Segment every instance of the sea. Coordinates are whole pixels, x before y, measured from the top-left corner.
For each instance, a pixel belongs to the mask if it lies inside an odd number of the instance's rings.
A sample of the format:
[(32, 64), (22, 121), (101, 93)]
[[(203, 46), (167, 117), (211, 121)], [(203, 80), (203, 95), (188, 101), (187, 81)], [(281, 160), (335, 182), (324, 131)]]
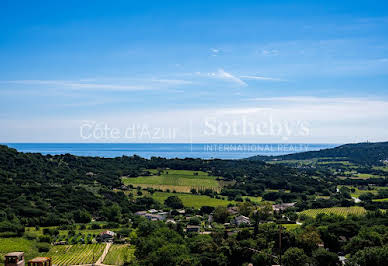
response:
[(223, 143), (196, 143), (194, 144), (188, 143), (97, 143), (2, 143), (21, 152), (57, 155), (62, 154), (70, 154), (80, 156), (94, 156), (110, 158), (123, 156), (124, 155), (128, 156), (137, 155), (144, 158), (158, 157), (171, 158), (191, 158), (214, 159), (239, 159), (251, 157), (257, 155), (281, 155), (309, 151), (315, 151), (323, 149), (332, 148), (340, 144), (320, 144), (298, 143), (259, 143), (255, 144)]

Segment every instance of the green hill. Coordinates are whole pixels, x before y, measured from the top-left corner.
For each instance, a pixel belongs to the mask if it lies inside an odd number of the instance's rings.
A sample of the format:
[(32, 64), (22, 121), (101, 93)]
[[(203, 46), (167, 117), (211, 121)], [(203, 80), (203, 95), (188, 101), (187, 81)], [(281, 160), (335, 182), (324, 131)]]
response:
[(334, 148), (326, 149), (315, 151), (304, 152), (292, 154), (277, 156), (256, 156), (248, 158), (250, 160), (260, 160), (264, 161), (279, 160), (305, 160), (319, 158), (329, 158), (341, 160), (345, 159), (359, 164), (382, 165), (384, 160), (388, 160), (388, 142), (382, 142), (372, 143), (366, 142), (368, 143), (348, 144), (342, 145)]

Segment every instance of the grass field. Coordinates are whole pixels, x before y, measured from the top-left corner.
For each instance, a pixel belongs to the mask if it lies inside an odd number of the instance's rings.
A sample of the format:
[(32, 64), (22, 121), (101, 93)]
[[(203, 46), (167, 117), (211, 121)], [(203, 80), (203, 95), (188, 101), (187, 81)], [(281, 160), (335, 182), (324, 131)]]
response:
[(25, 256), (26, 260), (32, 259), (34, 257), (39, 255), (37, 248), (35, 246), (36, 242), (31, 240), (28, 240), (24, 238), (19, 237), (17, 238), (0, 238), (0, 264), (3, 265), (4, 261), (4, 255), (7, 253), (16, 251), (20, 251), (25, 252)]
[(258, 196), (259, 197), (249, 196), (244, 196), (241, 198), (246, 199), (247, 199), (247, 198), (251, 200), (251, 202), (257, 203), (261, 203), (262, 201), (262, 197)]
[[(368, 193), (368, 192), (373, 194), (377, 194), (378, 190), (377, 189), (381, 188), (379, 187), (375, 187), (375, 189), (371, 190), (361, 190), (356, 187), (350, 186), (345, 186), (350, 189), (354, 189), (355, 191), (350, 193), (352, 197), (358, 198), (361, 194), (363, 194)], [(342, 186), (338, 186), (339, 189)]]
[[(81, 230), (78, 228), (79, 224), (75, 230), (74, 229), (76, 236), (79, 235), (79, 237), (84, 237), (96, 235), (106, 230), (116, 231), (119, 228), (112, 228), (92, 229), (83, 229)], [(58, 228), (56, 227), (40, 227), (38, 230), (34, 227), (26, 227), (26, 232), (29, 234), (33, 234), (37, 237), (43, 235), (43, 229), (48, 228)], [(68, 235), (69, 230), (59, 230), (59, 236), (63, 237)], [(94, 223), (98, 223), (102, 225), (106, 224), (105, 223), (93, 222)], [(86, 226), (88, 227), (92, 224), (90, 222), (90, 224)]]
[(377, 178), (380, 178), (381, 176), (370, 174), (357, 173), (356, 176), (356, 178), (361, 179)]
[(357, 206), (354, 206), (350, 207), (337, 207), (318, 209), (311, 209), (300, 212), (300, 214), (304, 214), (308, 216), (315, 217), (316, 217), (316, 215), (320, 213), (324, 213), (328, 214), (331, 213), (343, 216), (346, 216), (351, 214), (356, 215), (362, 215), (366, 213), (366, 210), (362, 207)]
[(125, 263), (123, 262), (128, 262), (132, 260), (134, 258), (134, 254), (135, 248), (131, 247), (127, 245), (112, 245), (110, 248), (108, 253), (103, 262), (104, 264), (111, 265), (122, 265)]
[(189, 192), (193, 188), (198, 190), (211, 189), (215, 191), (220, 191), (221, 187), (221, 183), (217, 181), (215, 176), (210, 176), (206, 173), (201, 171), (175, 170), (164, 170), (160, 175), (156, 175), (155, 169), (151, 169), (154, 175), (150, 176), (142, 176), (134, 178), (124, 177), (122, 178), (123, 184), (128, 185), (139, 186), (143, 188), (150, 188), (174, 191), (179, 192)]
[(388, 202), (388, 198), (385, 198), (381, 199), (374, 199), (371, 201), (376, 202)]
[(105, 247), (105, 244), (79, 244), (75, 245), (64, 245), (56, 246), (52, 247), (48, 253), (43, 255), (52, 258), (52, 263), (56, 265), (69, 265), (86, 264), (90, 264), (95, 263), (100, 256), (101, 256), (103, 251)]
[(214, 207), (221, 206), (226, 206), (230, 203), (235, 203), (234, 201), (230, 201), (221, 199), (212, 198), (208, 196), (204, 195), (195, 195), (187, 193), (175, 193), (159, 192), (155, 192), (152, 196), (154, 199), (162, 203), (170, 196), (177, 196), (181, 199), (184, 206), (187, 207), (199, 208), (203, 206), (210, 206)]
[(388, 172), (388, 166), (374, 166), (373, 169), (379, 170), (383, 171)]
[(293, 230), (301, 226), (302, 225), (296, 224), (282, 224), (283, 228), (284, 227), (289, 231)]

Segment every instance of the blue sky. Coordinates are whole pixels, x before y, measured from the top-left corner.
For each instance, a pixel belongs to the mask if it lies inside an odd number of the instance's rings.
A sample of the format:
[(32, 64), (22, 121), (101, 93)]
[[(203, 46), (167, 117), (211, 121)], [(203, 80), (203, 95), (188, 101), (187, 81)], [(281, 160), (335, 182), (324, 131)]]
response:
[[(337, 143), (388, 139), (388, 87), (388, 2), (379, 1), (0, 1), (0, 142), (80, 142), (84, 141), (197, 142), (332, 142)], [(80, 135), (80, 129), (85, 121), (106, 125), (124, 130), (134, 124), (153, 130), (173, 128), (179, 130), (175, 139), (127, 139), (123, 138), (83, 139)], [(245, 120), (254, 125), (277, 123), (282, 129), (279, 134), (270, 133), (243, 135), (241, 131)], [(203, 133), (212, 127), (209, 123), (221, 129), (237, 123), (239, 133), (217, 132), (211, 136)], [(303, 124), (309, 134), (292, 134), (284, 128), (286, 123), (294, 125)]]

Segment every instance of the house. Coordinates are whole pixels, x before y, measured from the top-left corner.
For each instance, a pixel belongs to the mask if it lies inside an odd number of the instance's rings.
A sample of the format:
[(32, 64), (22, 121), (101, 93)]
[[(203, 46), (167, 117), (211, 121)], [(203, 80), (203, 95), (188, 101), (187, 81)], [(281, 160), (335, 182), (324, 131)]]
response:
[(168, 212), (165, 212), (161, 211), (163, 212), (159, 212), (156, 214), (163, 217), (163, 220), (165, 220), (169, 214)]
[(154, 221), (162, 221), (166, 219), (166, 217), (158, 214), (148, 214), (148, 213), (143, 216), (149, 220)]
[(142, 216), (143, 216), (147, 214), (147, 211), (139, 211), (135, 213), (135, 215)]
[(276, 211), (283, 211), (289, 208), (294, 207), (294, 205), (297, 203), (280, 203), (282, 204), (278, 204), (272, 205), (273, 210)]
[(7, 266), (25, 266), (24, 256), (24, 252), (12, 252), (5, 255), (5, 260), (4, 265)]
[(186, 230), (187, 233), (192, 232), (196, 232), (197, 234), (200, 230), (200, 226), (196, 225), (187, 225)]
[(171, 223), (172, 224), (176, 224), (176, 221), (172, 219), (168, 219), (167, 221), (166, 219), (166, 224)]
[(180, 214), (185, 214), (185, 210), (184, 209), (180, 209), (176, 211)]
[(53, 245), (67, 245), (67, 241), (57, 241), (59, 242), (54, 242)]
[(159, 211), (154, 209), (151, 209), (147, 211), (139, 211), (135, 213), (135, 215), (142, 216), (148, 219), (148, 220), (155, 221), (162, 221), (166, 219), (168, 215), (168, 212)]
[(28, 261), (28, 266), (50, 266), (52, 265), (51, 258), (45, 257), (37, 257), (33, 259)]
[(102, 232), (97, 236), (96, 240), (99, 242), (112, 242), (114, 237), (116, 236), (116, 233), (115, 233), (111, 231), (107, 230), (103, 232)]
[(251, 224), (250, 222), (250, 218), (242, 215), (238, 216), (236, 216), (236, 217), (232, 219), (232, 223), (236, 225), (237, 226), (239, 226), (243, 224), (245, 225), (249, 225)]
[(234, 215), (238, 214), (238, 207), (229, 207), (228, 206), (227, 211), (230, 215)]

